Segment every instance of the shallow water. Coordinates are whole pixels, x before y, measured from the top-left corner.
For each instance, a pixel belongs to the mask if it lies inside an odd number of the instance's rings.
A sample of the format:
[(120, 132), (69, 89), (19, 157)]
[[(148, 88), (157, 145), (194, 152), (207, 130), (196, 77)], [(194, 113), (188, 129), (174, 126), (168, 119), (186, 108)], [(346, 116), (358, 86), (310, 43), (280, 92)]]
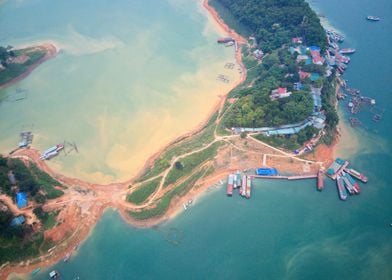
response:
[[(94, 1), (62, 1), (37, 0), (33, 1), (5, 1), (0, 7), (0, 44), (25, 45), (32, 42), (51, 41), (59, 45), (61, 51), (57, 57), (41, 65), (27, 78), (18, 84), (0, 92), (0, 132), (0, 152), (7, 153), (17, 145), (19, 132), (28, 129), (34, 132), (33, 146), (42, 151), (56, 144), (66, 141), (77, 144), (79, 153), (72, 152), (66, 156), (62, 154), (50, 161), (50, 166), (61, 173), (99, 183), (106, 183), (130, 178), (137, 173), (149, 157), (173, 139), (192, 129), (205, 120), (215, 104), (220, 100), (218, 96), (225, 93), (239, 77), (238, 66), (232, 70), (224, 69), (225, 62), (234, 62), (233, 48), (225, 48), (216, 44), (219, 31), (201, 7), (199, 1), (182, 0), (172, 1), (118, 1), (114, 4), (104, 0)], [(17, 102), (6, 102), (7, 98), (15, 93), (16, 88), (27, 89), (27, 99)], [(231, 83), (225, 84), (216, 79), (220, 73), (230, 77)]]

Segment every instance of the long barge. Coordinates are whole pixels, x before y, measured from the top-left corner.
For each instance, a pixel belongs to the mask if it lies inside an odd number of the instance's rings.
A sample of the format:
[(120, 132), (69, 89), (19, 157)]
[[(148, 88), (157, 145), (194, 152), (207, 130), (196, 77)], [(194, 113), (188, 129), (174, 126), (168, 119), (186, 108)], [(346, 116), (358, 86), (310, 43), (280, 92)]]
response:
[(318, 171), (317, 178), (317, 189), (320, 191), (322, 191), (324, 187), (324, 179), (323, 177), (324, 173), (321, 169)]
[(366, 183), (368, 182), (368, 178), (363, 174), (359, 172), (358, 171), (351, 168), (345, 168), (345, 170), (344, 171), (363, 182)]
[(350, 174), (346, 173), (346, 176), (348, 180), (349, 180), (353, 187), (356, 193), (358, 194), (362, 191), (361, 190), (358, 183), (354, 180)]
[(245, 193), (246, 198), (250, 198), (251, 196), (251, 177), (248, 176), (246, 182), (246, 195)]
[(232, 196), (233, 192), (234, 176), (233, 174), (230, 174), (228, 178), (227, 187), (227, 196)]
[(346, 190), (344, 186), (343, 178), (340, 176), (338, 176), (336, 182), (337, 182), (337, 186), (338, 190), (339, 198), (344, 201), (347, 199), (347, 194)]

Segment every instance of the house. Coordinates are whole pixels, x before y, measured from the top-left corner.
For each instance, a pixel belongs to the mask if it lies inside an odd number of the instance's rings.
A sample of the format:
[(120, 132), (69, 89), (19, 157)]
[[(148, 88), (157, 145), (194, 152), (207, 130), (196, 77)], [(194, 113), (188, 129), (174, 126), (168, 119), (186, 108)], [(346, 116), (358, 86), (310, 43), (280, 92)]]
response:
[(23, 215), (19, 215), (21, 216), (18, 216), (12, 219), (10, 225), (12, 226), (16, 226), (21, 225), (25, 223), (25, 217)]
[(16, 185), (17, 181), (16, 183), (16, 179), (12, 171), (12, 170), (8, 172), (8, 178), (11, 185)]
[(253, 50), (253, 55), (256, 59), (260, 59), (262, 58), (264, 54), (262, 50), (258, 49), (257, 48), (254, 52)]
[(16, 202), (18, 209), (23, 208), (27, 206), (27, 200), (26, 196), (24, 192), (19, 192), (17, 193), (16, 194)]
[(317, 65), (323, 65), (325, 60), (325, 59), (319, 55), (320, 56), (313, 56), (312, 62)]
[(270, 96), (271, 100), (276, 100), (282, 98), (288, 97), (293, 93), (288, 91), (287, 92), (287, 88), (283, 88), (279, 87), (278, 89), (272, 90)]
[(301, 82), (298, 82), (294, 83), (294, 90), (298, 90), (296, 91), (301, 90), (305, 87), (304, 86)]
[(319, 79), (320, 77), (321, 76), (317, 73), (311, 73), (311, 76), (310, 77), (311, 81), (315, 81)]
[(296, 37), (292, 38), (292, 43), (298, 44), (302, 44), (303, 42), (303, 38), (301, 37)]
[(297, 64), (298, 63), (302, 61), (305, 61), (309, 59), (309, 56), (307, 55), (298, 55), (296, 59)]
[(301, 80), (308, 78), (312, 77), (311, 76), (311, 73), (310, 73), (300, 70), (298, 73)]

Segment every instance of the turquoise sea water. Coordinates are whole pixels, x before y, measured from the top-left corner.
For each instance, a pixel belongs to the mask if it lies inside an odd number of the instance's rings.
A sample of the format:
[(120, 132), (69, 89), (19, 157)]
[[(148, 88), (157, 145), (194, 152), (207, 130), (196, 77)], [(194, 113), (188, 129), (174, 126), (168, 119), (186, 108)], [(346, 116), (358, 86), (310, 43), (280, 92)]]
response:
[[(331, 24), (346, 35), (345, 45), (358, 49), (345, 76), (353, 87), (360, 88), (364, 94), (376, 98), (378, 104), (384, 107), (386, 112), (383, 120), (376, 124), (371, 121), (369, 115), (365, 113), (360, 116), (365, 128), (355, 130), (353, 136), (344, 138), (340, 155), (345, 156), (352, 162), (354, 167), (364, 172), (369, 178), (369, 183), (361, 184), (362, 192), (359, 196), (350, 197), (346, 202), (339, 201), (334, 182), (328, 181), (322, 193), (315, 191), (315, 182), (260, 181), (255, 184), (254, 193), (249, 201), (235, 196), (227, 198), (223, 189), (214, 191), (197, 200), (195, 205), (175, 219), (152, 229), (137, 229), (124, 223), (115, 211), (108, 210), (74, 257), (67, 263), (61, 262), (48, 270), (57, 269), (66, 280), (78, 276), (82, 279), (279, 279), (392, 279), (392, 239), (392, 193), (391, 112), (392, 92), (389, 81), (392, 73), (392, 35), (392, 4), (389, 0), (363, 1), (348, 0), (344, 1), (330, 0), (314, 2), (320, 11), (327, 16)], [(372, 13), (383, 18), (379, 23), (370, 23), (363, 18)], [(47, 271), (43, 271), (36, 279), (47, 279)]]

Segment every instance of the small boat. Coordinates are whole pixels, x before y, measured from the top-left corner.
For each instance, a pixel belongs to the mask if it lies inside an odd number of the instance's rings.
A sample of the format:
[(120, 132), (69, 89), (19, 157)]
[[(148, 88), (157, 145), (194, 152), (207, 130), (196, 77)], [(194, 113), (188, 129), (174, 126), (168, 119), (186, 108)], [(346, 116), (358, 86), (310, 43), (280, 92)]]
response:
[(31, 273), (32, 276), (34, 276), (39, 273), (41, 269), (40, 268), (39, 266), (38, 268), (34, 269)]
[(60, 279), (60, 277), (59, 273), (55, 270), (54, 270), (50, 272), (49, 275), (50, 279)]
[(354, 48), (344, 48), (339, 51), (341, 54), (352, 54), (356, 52), (356, 49)]
[(380, 17), (374, 16), (369, 15), (369, 16), (366, 17), (367, 20), (372, 21), (380, 21)]
[(183, 206), (184, 210), (187, 210), (187, 206), (186, 203), (183, 203)]
[(67, 253), (64, 258), (63, 260), (64, 262), (68, 262), (69, 259), (71, 255), (70, 253)]

